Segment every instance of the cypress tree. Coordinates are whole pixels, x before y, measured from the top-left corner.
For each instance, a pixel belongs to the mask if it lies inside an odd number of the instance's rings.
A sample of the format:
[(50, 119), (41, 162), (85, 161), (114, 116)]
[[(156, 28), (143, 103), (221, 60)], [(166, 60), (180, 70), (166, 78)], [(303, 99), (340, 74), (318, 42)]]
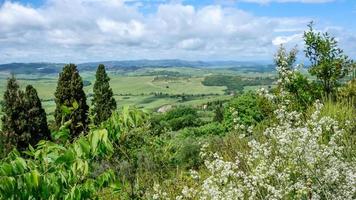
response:
[(94, 124), (98, 125), (102, 122), (107, 120), (111, 115), (113, 111), (117, 107), (115, 99), (113, 97), (113, 92), (109, 84), (110, 79), (107, 74), (104, 65), (100, 64), (97, 69), (96, 74), (96, 79), (93, 90), (94, 94), (92, 102), (93, 110), (92, 108), (92, 113), (94, 116)]
[[(67, 64), (69, 65), (65, 65), (62, 71), (59, 75), (59, 77), (55, 94), (55, 101), (56, 105), (55, 114), (55, 122), (58, 129), (64, 122), (71, 121), (69, 127), (72, 139), (81, 133), (87, 131), (89, 122), (88, 117), (88, 110), (89, 108), (86, 102), (86, 98), (85, 94), (83, 90), (83, 82), (81, 78), (77, 69), (76, 65), (72, 64)], [(67, 113), (64, 108), (70, 108), (72, 112)]]
[(27, 111), (27, 131), (31, 136), (30, 141), (29, 141), (32, 146), (37, 144), (42, 139), (46, 140), (50, 139), (50, 132), (48, 128), (47, 121), (47, 119), (45, 111), (42, 107), (42, 105), (37, 93), (36, 89), (31, 85), (27, 85), (25, 92), (25, 103)]
[(3, 116), (1, 117), (2, 125), (2, 131), (3, 137), (5, 141), (3, 141), (7, 148), (11, 148), (13, 145), (17, 146), (20, 151), (28, 147), (28, 145), (31, 135), (28, 133), (26, 128), (27, 124), (27, 116), (26, 109), (24, 101), (24, 93), (20, 89), (16, 79), (13, 75), (12, 77), (8, 79), (6, 91), (5, 91), (2, 103), (2, 108)]
[(216, 105), (215, 111), (215, 115), (213, 119), (214, 121), (218, 122), (222, 122), (224, 118), (224, 108), (221, 102), (220, 101), (218, 105)]

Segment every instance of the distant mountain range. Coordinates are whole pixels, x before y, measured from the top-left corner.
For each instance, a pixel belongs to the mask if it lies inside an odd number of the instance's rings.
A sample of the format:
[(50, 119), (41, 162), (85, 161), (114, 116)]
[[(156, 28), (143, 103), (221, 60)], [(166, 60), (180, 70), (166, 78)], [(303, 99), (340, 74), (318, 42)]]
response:
[[(231, 68), (242, 69), (250, 71), (264, 71), (274, 69), (274, 66), (265, 62), (256, 62), (234, 61), (191, 61), (175, 59), (168, 59), (166, 60), (137, 60), (115, 61), (90, 62), (77, 64), (79, 70), (86, 71), (94, 71), (99, 64), (104, 64), (108, 69), (113, 71), (118, 70), (135, 70), (140, 68), (155, 67), (184, 67), (207, 68)], [(27, 74), (25, 73), (34, 74), (41, 73), (45, 74), (56, 73), (60, 72), (65, 63), (9, 63), (7, 64), (0, 64), (0, 72), (5, 72), (19, 74)]]

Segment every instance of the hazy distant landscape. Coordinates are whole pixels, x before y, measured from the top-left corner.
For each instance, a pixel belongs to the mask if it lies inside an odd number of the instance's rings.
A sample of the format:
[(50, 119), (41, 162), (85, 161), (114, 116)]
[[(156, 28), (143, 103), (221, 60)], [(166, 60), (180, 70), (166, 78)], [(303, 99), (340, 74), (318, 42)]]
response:
[[(209, 62), (177, 60), (138, 60), (136, 61), (118, 61), (98, 62), (78, 64), (78, 68), (85, 84), (84, 89), (89, 99), (93, 93), (92, 89), (95, 79), (95, 71), (98, 63), (104, 63), (111, 78), (111, 83), (115, 98), (120, 107), (128, 105), (155, 111), (160, 107), (166, 105), (192, 105), (196, 107), (202, 106), (208, 102), (220, 100), (227, 100), (231, 98), (231, 94), (239, 93), (256, 88), (264, 87), (266, 88), (270, 87), (274, 84), (276, 75), (275, 69), (272, 64), (232, 61), (221, 61)], [(53, 96), (56, 86), (59, 72), (63, 68), (64, 64), (60, 63), (11, 63), (0, 65), (0, 92), (3, 93), (6, 87), (6, 83), (7, 79), (11, 74), (15, 74), (21, 86), (30, 84), (37, 88), (39, 96), (42, 99), (44, 107), (49, 115), (53, 114), (55, 107)], [(224, 79), (227, 77), (244, 78), (240, 80), (230, 80), (230, 82), (235, 84), (235, 88), (228, 88), (229, 82), (223, 82), (219, 80), (215, 83), (207, 83), (206, 81), (214, 77)]]

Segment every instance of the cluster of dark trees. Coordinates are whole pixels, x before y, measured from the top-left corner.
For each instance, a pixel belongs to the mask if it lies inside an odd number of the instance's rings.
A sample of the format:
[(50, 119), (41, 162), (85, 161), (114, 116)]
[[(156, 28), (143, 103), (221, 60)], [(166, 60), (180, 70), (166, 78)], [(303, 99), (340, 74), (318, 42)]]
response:
[[(93, 90), (92, 108), (90, 112), (86, 100), (86, 96), (83, 89), (84, 83), (75, 64), (69, 64), (64, 66), (63, 70), (59, 75), (57, 86), (54, 96), (55, 96), (56, 109), (54, 114), (55, 120), (54, 126), (56, 130), (67, 127), (70, 133), (70, 138), (73, 139), (79, 135), (88, 131), (90, 122), (89, 117), (89, 113), (92, 117), (92, 123), (98, 125), (109, 118), (117, 106), (111, 89), (109, 83), (110, 79), (107, 74), (104, 65), (99, 65), (96, 74), (96, 79)], [(2, 108), (3, 116), (1, 117), (2, 127), (1, 131), (2, 143), (9, 149), (14, 146), (21, 150), (26, 148), (30, 145), (35, 145), (41, 140), (47, 140), (51, 139), (51, 133), (47, 123), (46, 113), (42, 106), (36, 90), (33, 86), (28, 85), (24, 91), (21, 90), (14, 74), (8, 81), (7, 86), (2, 103)]]
[(226, 92), (228, 94), (232, 92), (243, 91), (244, 87), (247, 86), (269, 85), (270, 85), (277, 80), (275, 78), (271, 77), (264, 77), (248, 78), (239, 76), (225, 75), (211, 75), (213, 76), (208, 76), (204, 78), (202, 84), (206, 86), (225, 86), (227, 87)]

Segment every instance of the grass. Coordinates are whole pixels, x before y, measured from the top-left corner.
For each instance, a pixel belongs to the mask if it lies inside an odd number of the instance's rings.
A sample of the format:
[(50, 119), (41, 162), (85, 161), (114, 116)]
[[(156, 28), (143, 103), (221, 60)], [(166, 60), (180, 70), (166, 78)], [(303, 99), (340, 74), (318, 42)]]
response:
[(124, 76), (116, 76), (112, 77), (110, 83), (115, 94), (131, 94), (135, 95), (144, 94), (157, 93), (180, 94), (224, 94), (223, 90), (227, 87), (215, 87), (217, 86), (209, 87), (205, 86), (200, 82), (204, 79), (199, 77), (187, 78), (182, 78), (178, 79), (153, 81), (155, 77), (153, 76), (132, 76), (128, 77)]
[[(202, 82), (205, 76), (216, 74), (221, 74), (240, 75), (248, 77), (263, 76), (270, 76), (270, 73), (246, 73), (222, 68), (216, 69), (204, 69), (184, 67), (172, 67), (168, 68), (145, 68), (134, 71), (126, 72), (108, 72), (111, 79), (110, 83), (119, 107), (128, 105), (133, 106), (147, 110), (153, 111), (164, 105), (182, 105), (199, 106), (205, 104), (210, 101), (230, 99), (231, 97), (224, 94), (226, 86), (204, 86)], [(31, 84), (37, 89), (39, 97), (43, 100), (43, 105), (48, 115), (49, 120), (53, 119), (53, 115), (55, 108), (54, 95), (57, 84), (58, 74), (36, 75), (38, 74), (16, 74), (20, 87), (24, 89), (27, 85)], [(84, 87), (86, 94), (93, 94), (92, 88), (95, 80), (95, 72), (80, 72), (83, 80), (91, 82), (91, 85)], [(154, 75), (147, 75), (153, 72), (178, 72), (183, 76), (173, 77), (174, 78), (166, 77), (156, 80)], [(10, 75), (6, 73), (0, 73), (0, 94), (3, 94), (6, 88), (7, 79)], [(187, 101), (181, 101), (181, 98), (175, 98), (167, 96), (155, 96), (154, 93), (158, 93), (173, 95), (198, 95), (193, 97), (189, 97)], [(257, 86), (246, 86), (245, 90), (255, 89)], [(88, 98), (88, 104), (90, 104), (90, 98)], [(0, 95), (0, 99), (2, 99), (3, 95)]]
[[(214, 86), (205, 86), (201, 83), (203, 76), (191, 77), (184, 76), (172, 79), (169, 78), (165, 79), (154, 80), (155, 76), (138, 76), (144, 72), (141, 70), (128, 76), (124, 76), (120, 74), (110, 73), (111, 80), (110, 83), (119, 107), (128, 105), (146, 109), (151, 111), (168, 104), (197, 105), (222, 98), (224, 99), (228, 97), (223, 94), (226, 87)], [(54, 95), (57, 84), (58, 74), (41, 75), (23, 74), (18, 74), (16, 77), (22, 89), (31, 84), (37, 89), (39, 97), (43, 100), (43, 106), (49, 116), (49, 120), (53, 119), (53, 115), (55, 108)], [(91, 85), (84, 87), (86, 94), (93, 93), (92, 89), (95, 79), (95, 74), (92, 72), (81, 72), (82, 80), (90, 81)], [(208, 72), (207, 71), (188, 68), (169, 68), (170, 71), (178, 71), (182, 74), (189, 74), (202, 75)], [(189, 95), (205, 95), (203, 96), (190, 98), (188, 101), (180, 102), (180, 98), (174, 98), (167, 96), (163, 96), (157, 97), (152, 94), (159, 93), (174, 95), (182, 94)], [(0, 76), (0, 94), (3, 94), (6, 88), (7, 79), (10, 75), (3, 72)], [(167, 70), (167, 68), (161, 68), (153, 70)], [(210, 94), (219, 95), (217, 96), (207, 96)], [(88, 102), (90, 105), (90, 98), (88, 98)], [(0, 99), (2, 99), (3, 95), (0, 95)]]

